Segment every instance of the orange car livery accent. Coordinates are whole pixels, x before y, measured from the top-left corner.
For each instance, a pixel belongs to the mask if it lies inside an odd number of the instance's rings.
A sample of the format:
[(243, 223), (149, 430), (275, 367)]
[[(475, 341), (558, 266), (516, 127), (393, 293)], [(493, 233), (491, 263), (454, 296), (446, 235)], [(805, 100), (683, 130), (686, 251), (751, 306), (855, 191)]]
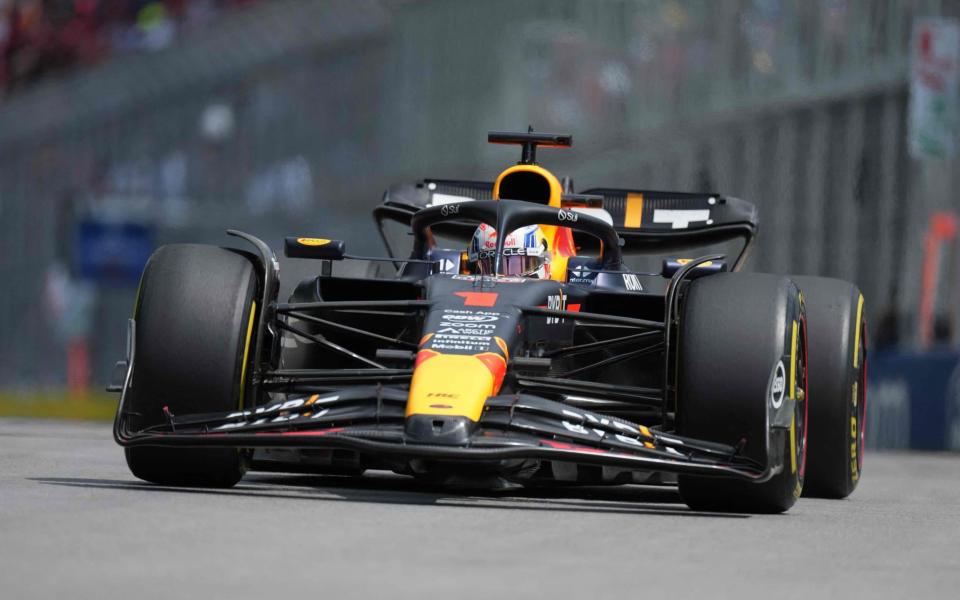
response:
[(576, 256), (576, 250), (573, 239), (572, 230), (565, 227), (558, 227), (542, 225), (541, 228), (550, 243), (551, 260), (550, 267), (550, 277), (552, 280), (565, 282), (567, 278), (567, 265), (570, 257)]
[(494, 376), (494, 383), (493, 390), (491, 395), (496, 393), (501, 387), (506, 371), (506, 359), (498, 354), (490, 352), (474, 355), (482, 362), (483, 362)]
[(494, 340), (503, 353), (505, 358), (509, 359), (509, 350), (506, 342), (501, 337), (495, 336)]
[(630, 228), (638, 228), (642, 226), (643, 203), (644, 203), (643, 194), (639, 193), (627, 193), (624, 226)]
[(415, 360), (415, 368), (425, 361), (429, 359), (439, 355), (440, 353), (433, 350), (426, 349), (422, 349), (417, 352)]

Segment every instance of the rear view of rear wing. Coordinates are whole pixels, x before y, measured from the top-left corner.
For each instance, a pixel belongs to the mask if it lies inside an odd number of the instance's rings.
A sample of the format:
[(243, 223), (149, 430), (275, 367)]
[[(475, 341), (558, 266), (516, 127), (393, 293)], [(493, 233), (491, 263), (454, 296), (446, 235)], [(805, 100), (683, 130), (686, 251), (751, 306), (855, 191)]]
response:
[(613, 225), (624, 242), (624, 253), (651, 253), (670, 252), (696, 246), (706, 246), (741, 239), (745, 245), (733, 267), (738, 267), (757, 230), (759, 222), (755, 205), (741, 199), (717, 194), (602, 188), (594, 188), (582, 193), (603, 197), (603, 210), (609, 214)]
[[(743, 248), (733, 265), (734, 271), (740, 266), (756, 233), (758, 225), (757, 209), (752, 203), (736, 198), (715, 194), (605, 188), (595, 188), (562, 197), (562, 206), (605, 220), (612, 225), (623, 240), (623, 254), (656, 254), (722, 243), (739, 239), (743, 241)], [(383, 237), (383, 222), (388, 219), (409, 226), (411, 216), (422, 208), (446, 204), (492, 199), (493, 183), (489, 182), (427, 179), (414, 184), (394, 185), (385, 193), (382, 204), (375, 209), (373, 214)], [(441, 234), (467, 241), (474, 232), (475, 223), (449, 223)]]

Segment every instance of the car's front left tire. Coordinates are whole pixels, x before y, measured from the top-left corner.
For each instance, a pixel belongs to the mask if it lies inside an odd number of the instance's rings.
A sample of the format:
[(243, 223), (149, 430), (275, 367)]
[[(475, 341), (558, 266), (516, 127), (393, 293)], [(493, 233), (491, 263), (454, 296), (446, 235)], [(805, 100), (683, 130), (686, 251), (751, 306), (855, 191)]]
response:
[[(681, 435), (740, 447), (743, 455), (778, 469), (766, 482), (756, 483), (728, 478), (682, 475), (678, 478), (681, 497), (694, 510), (760, 513), (778, 513), (788, 510), (800, 496), (804, 481), (806, 430), (806, 351), (804, 307), (796, 285), (787, 277), (749, 273), (726, 273), (694, 279), (687, 290), (680, 319), (677, 370), (677, 429)], [(782, 421), (771, 422), (774, 415)]]

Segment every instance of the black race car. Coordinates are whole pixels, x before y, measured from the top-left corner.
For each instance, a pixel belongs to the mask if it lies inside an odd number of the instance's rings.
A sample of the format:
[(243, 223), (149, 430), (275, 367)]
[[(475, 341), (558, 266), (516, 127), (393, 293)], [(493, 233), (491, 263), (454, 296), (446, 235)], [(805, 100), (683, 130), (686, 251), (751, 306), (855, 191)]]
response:
[[(478, 487), (629, 483), (677, 485), (684, 501), (693, 509), (762, 512), (786, 511), (801, 494), (843, 498), (856, 488), (862, 465), (866, 394), (866, 340), (862, 296), (854, 285), (839, 280), (738, 272), (758, 228), (756, 209), (745, 201), (720, 195), (602, 188), (579, 193), (535, 162), (537, 146), (570, 146), (570, 135), (491, 132), (489, 141), (522, 145), (522, 159), (492, 182), (430, 180), (391, 188), (374, 214), (385, 242), (387, 222), (399, 223), (413, 235), (408, 259), (387, 243), (388, 257), (368, 260), (396, 273), (360, 278), (333, 275), (332, 261), (362, 259), (347, 254), (343, 241), (302, 237), (285, 239), (286, 256), (318, 260), (317, 276), (300, 283), (287, 301), (278, 301), (278, 262), (268, 245), (248, 234), (230, 230), (254, 251), (203, 245), (169, 245), (157, 249), (144, 270), (129, 331), (128, 354), (111, 389), (121, 392), (114, 432), (134, 475), (164, 485), (231, 486), (249, 469), (358, 475), (369, 469), (386, 469), (431, 481)], [(719, 254), (665, 261), (655, 272), (627, 269), (623, 255), (660, 255), (702, 246), (740, 243), (742, 249), (732, 262)], [(528, 231), (521, 247), (495, 232)], [(537, 273), (512, 269), (539, 256)]]

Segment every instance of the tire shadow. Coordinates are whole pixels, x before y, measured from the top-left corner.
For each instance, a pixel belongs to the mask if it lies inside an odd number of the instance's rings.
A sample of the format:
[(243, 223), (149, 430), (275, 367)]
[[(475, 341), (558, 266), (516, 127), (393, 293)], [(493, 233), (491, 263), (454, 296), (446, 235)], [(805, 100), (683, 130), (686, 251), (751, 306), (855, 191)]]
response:
[(730, 518), (749, 518), (746, 514), (693, 511), (684, 506), (675, 488), (633, 485), (613, 486), (520, 488), (498, 491), (458, 489), (429, 484), (407, 477), (390, 474), (355, 477), (312, 475), (249, 474), (232, 488), (177, 487), (156, 485), (137, 480), (58, 477), (31, 477), (27, 479), (41, 484), (81, 488), (241, 497), (272, 498), (280, 500), (316, 500), (380, 504), (425, 505), (472, 509), (495, 509), (606, 514)]

